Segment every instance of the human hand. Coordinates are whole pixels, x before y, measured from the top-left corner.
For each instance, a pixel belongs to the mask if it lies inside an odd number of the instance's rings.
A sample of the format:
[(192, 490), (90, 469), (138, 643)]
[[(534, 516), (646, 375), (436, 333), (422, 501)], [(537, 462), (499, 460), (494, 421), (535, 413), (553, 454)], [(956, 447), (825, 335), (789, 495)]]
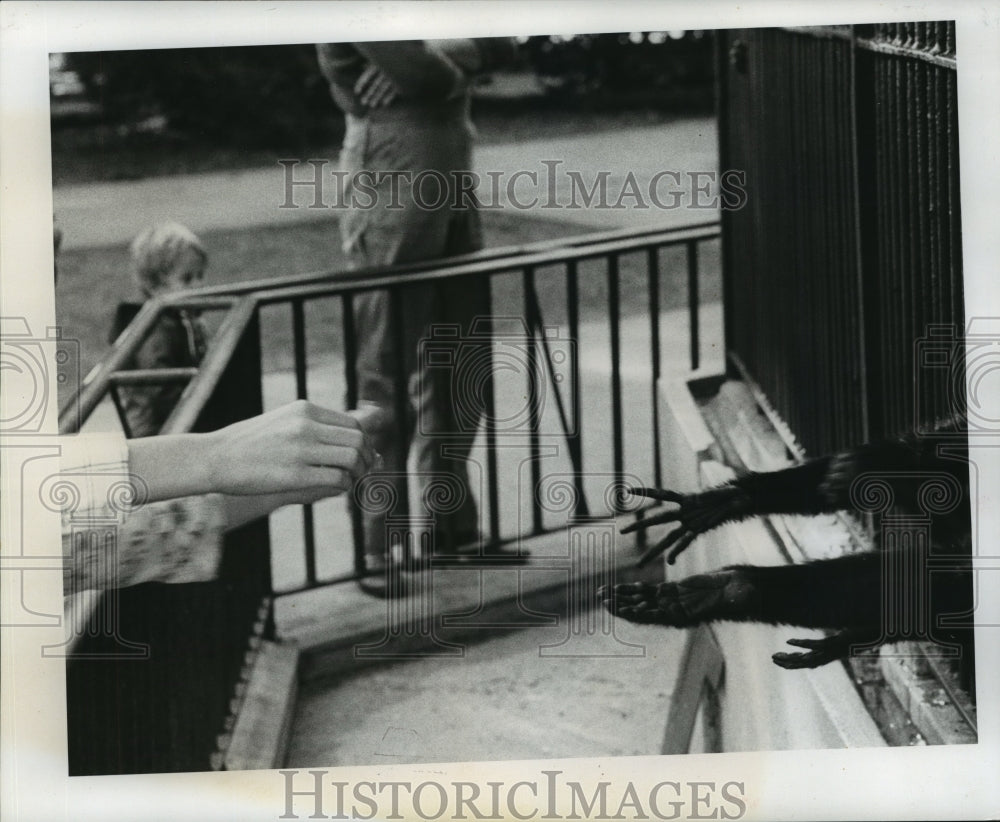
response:
[(316, 498), (342, 493), (356, 480), (372, 469), (377, 457), (360, 425), (349, 415), (300, 400), (270, 412), (234, 424), (206, 435), (207, 443), (204, 456), (212, 470), (212, 490), (237, 495), (278, 493)]
[(473, 74), (483, 69), (483, 57), (475, 40), (466, 38), (453, 39), (428, 40), (424, 42), (428, 49), (436, 52), (448, 58), (466, 74)]
[(366, 108), (379, 108), (389, 105), (399, 93), (395, 85), (380, 68), (374, 65), (369, 65), (363, 72), (355, 84), (353, 90), (355, 95)]
[(391, 429), (392, 421), (391, 413), (386, 407), (377, 403), (362, 400), (356, 409), (346, 412), (356, 420), (365, 434), (373, 438), (386, 433)]

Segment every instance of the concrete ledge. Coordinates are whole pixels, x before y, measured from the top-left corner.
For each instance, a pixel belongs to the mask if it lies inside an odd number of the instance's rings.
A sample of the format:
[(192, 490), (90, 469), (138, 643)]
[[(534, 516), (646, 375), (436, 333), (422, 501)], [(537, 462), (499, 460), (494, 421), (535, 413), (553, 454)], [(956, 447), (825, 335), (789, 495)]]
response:
[(224, 770), (252, 770), (277, 768), (284, 764), (298, 687), (298, 668), (299, 652), (295, 647), (264, 641), (259, 650), (247, 686), (247, 690), (232, 733), (232, 739), (224, 759)]
[[(720, 695), (722, 747), (727, 751), (882, 746), (886, 744), (843, 666), (829, 665), (814, 671), (785, 671), (772, 664), (771, 654), (784, 648), (789, 637), (821, 635), (804, 629), (739, 623), (715, 623), (712, 628), (727, 661), (724, 682)], [(745, 405), (740, 389), (717, 380), (714, 385), (701, 380), (695, 387), (679, 380), (663, 384), (664, 432), (669, 432), (671, 476), (665, 480), (678, 488), (710, 487), (732, 479), (733, 470), (713, 457), (722, 457), (724, 449), (715, 433), (726, 437), (726, 444), (761, 471), (785, 463), (784, 445), (756, 441), (765, 429), (754, 405)], [(706, 572), (734, 563), (780, 564), (787, 561), (788, 551), (776, 529), (765, 520), (757, 519), (722, 527), (700, 538), (680, 558), (670, 577)], [(830, 525), (801, 518), (776, 518), (786, 534), (790, 534), (787, 520), (794, 520), (797, 537), (813, 541)], [(814, 532), (802, 534), (802, 523)]]
[[(940, 681), (954, 678), (947, 667), (929, 659), (920, 645), (901, 644), (887, 648), (880, 663), (874, 658), (852, 662), (854, 673), (835, 665), (796, 674), (806, 680), (829, 723), (829, 728), (848, 746), (885, 744), (883, 738), (894, 744), (953, 744), (974, 743), (977, 737)], [(692, 410), (703, 418), (703, 428), (711, 431), (727, 461), (761, 471), (779, 469), (790, 462), (784, 441), (759, 408), (749, 388), (735, 379), (711, 383), (672, 384), (667, 388), (671, 396), (663, 398), (666, 409), (677, 412), (678, 421), (666, 425), (675, 430), (700, 432), (687, 435), (701, 456), (700, 485), (704, 487), (726, 481), (729, 470), (704, 457), (717, 449), (706, 447), (701, 429), (690, 421)], [(772, 564), (788, 559), (799, 561), (837, 556), (852, 550), (872, 548), (866, 536), (843, 515), (805, 517), (775, 515), (719, 531), (731, 535), (727, 541), (713, 533), (702, 540), (723, 543), (708, 562), (699, 556), (694, 571), (706, 571), (736, 560)], [(780, 630), (782, 637), (808, 633), (795, 629), (758, 627), (749, 642), (759, 646), (767, 631)], [(962, 700), (965, 711), (974, 715), (975, 709), (970, 700)], [(859, 678), (863, 699), (850, 679)], [(754, 733), (773, 734), (773, 728), (758, 728)], [(742, 646), (736, 652), (745, 657), (749, 646)], [(722, 627), (718, 633), (725, 639), (728, 628)], [(956, 687), (957, 699), (964, 699)]]
[(938, 680), (931, 672), (922, 649), (915, 643), (900, 643), (890, 651), (881, 653), (880, 668), (888, 686), (898, 699), (927, 744), (975, 744), (978, 740)]
[[(662, 378), (659, 382), (659, 391), (666, 414), (661, 415), (661, 424), (672, 426), (671, 437), (674, 446), (682, 445), (699, 461), (710, 458), (721, 459), (716, 440), (709, 429), (690, 389), (687, 381), (675, 378)], [(711, 378), (704, 382), (714, 382), (720, 378)], [(680, 455), (673, 453), (668, 455), (672, 458)]]

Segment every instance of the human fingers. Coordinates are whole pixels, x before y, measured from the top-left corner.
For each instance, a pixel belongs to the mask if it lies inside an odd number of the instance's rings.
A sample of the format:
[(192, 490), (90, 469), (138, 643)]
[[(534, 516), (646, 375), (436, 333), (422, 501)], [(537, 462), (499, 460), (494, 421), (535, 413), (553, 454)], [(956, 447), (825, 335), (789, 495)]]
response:
[(339, 428), (334, 429), (326, 428), (320, 436), (323, 445), (350, 449), (355, 452), (361, 464), (358, 471), (358, 476), (380, 467), (382, 461), (380, 456), (375, 449), (371, 438), (366, 432)]
[(374, 465), (375, 457), (366, 453), (365, 450), (349, 446), (324, 444), (315, 447), (307, 459), (307, 463), (314, 466), (339, 468), (345, 470), (353, 479), (357, 479), (368, 473)]
[(367, 65), (355, 83), (353, 88), (354, 94), (360, 98), (365, 94), (375, 79), (380, 73), (378, 68), (373, 65)]
[(342, 412), (309, 403), (301, 410), (309, 420), (305, 425), (306, 437), (322, 445), (339, 446), (353, 449), (358, 452), (364, 465), (360, 473), (365, 473), (377, 464), (379, 459), (369, 437), (362, 428), (359, 419), (349, 412)]
[(381, 76), (374, 81), (367, 95), (367, 100), (366, 105), (370, 108), (379, 108), (388, 105), (396, 97), (397, 91), (395, 87), (388, 78)]
[(369, 66), (362, 73), (355, 85), (354, 90), (363, 105), (370, 108), (375, 108), (385, 105), (395, 97), (395, 87), (382, 71), (375, 66)]
[(353, 479), (348, 471), (338, 467), (313, 465), (300, 469), (299, 476), (302, 487), (302, 492), (317, 499), (338, 495), (350, 489), (353, 484)]
[(290, 405), (299, 409), (302, 414), (308, 418), (322, 424), (356, 429), (360, 429), (360, 424), (354, 415), (350, 413), (333, 409), (305, 400), (300, 400)]

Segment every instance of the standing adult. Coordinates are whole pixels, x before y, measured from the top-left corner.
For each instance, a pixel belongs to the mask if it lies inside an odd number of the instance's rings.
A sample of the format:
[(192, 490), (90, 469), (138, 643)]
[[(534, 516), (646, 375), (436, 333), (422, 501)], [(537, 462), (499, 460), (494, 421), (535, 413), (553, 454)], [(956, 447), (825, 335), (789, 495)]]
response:
[[(320, 67), (329, 83), (332, 97), (347, 119), (340, 168), (348, 173), (345, 194), (351, 207), (343, 213), (340, 226), (343, 248), (354, 268), (421, 262), (472, 252), (483, 248), (481, 225), (474, 197), (462, 181), (472, 166), (473, 129), (469, 112), (469, 76), (494, 67), (514, 56), (512, 40), (467, 40), (324, 44), (316, 46)], [(478, 553), (479, 517), (469, 482), (468, 457), (482, 415), (454, 378), (462, 369), (423, 368), (418, 361), (419, 342), (439, 328), (449, 328), (458, 357), (475, 357), (489, 343), (487, 322), (491, 309), (488, 281), (482, 278), (462, 278), (445, 282), (407, 285), (400, 294), (402, 363), (396, 353), (389, 291), (366, 292), (355, 299), (356, 324), (359, 331), (357, 366), (359, 404), (372, 408), (371, 436), (384, 461), (385, 473), (371, 476), (356, 496), (362, 500), (380, 484), (399, 499), (411, 442), (416, 454), (418, 487), (424, 500), (434, 483), (445, 483), (452, 505), (433, 516), (435, 554), (454, 554), (464, 547)], [(391, 596), (404, 592), (398, 566), (392, 562), (385, 505), (375, 509), (364, 505), (365, 551), (370, 569), (385, 572), (361, 581), (362, 589), (374, 595)], [(406, 420), (397, 417), (396, 369), (401, 366), (409, 382)], [(356, 186), (359, 171), (365, 174), (366, 191)], [(512, 562), (523, 559), (515, 553), (499, 555)]]

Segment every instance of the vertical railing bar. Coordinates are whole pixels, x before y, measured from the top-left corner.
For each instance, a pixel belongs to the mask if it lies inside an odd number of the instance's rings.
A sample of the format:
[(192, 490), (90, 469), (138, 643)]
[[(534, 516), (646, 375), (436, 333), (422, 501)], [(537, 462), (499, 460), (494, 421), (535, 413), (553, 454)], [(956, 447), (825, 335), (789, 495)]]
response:
[(307, 371), (305, 333), (304, 304), (303, 299), (295, 299), (291, 302), (293, 325), (293, 340), (295, 364), (296, 392), (297, 399), (305, 399), (307, 395)]
[[(620, 487), (623, 483), (623, 436), (622, 403), (620, 364), (620, 282), (619, 259), (617, 254), (612, 254), (607, 257), (608, 304), (610, 328), (611, 366), (611, 389), (613, 444), (613, 463), (614, 481)], [(616, 498), (615, 505), (619, 507)], [(616, 514), (621, 512), (615, 509)]]
[[(949, 73), (947, 92), (947, 139), (949, 144), (948, 153), (948, 207), (946, 212), (950, 217), (948, 234), (950, 250), (949, 275), (953, 294), (954, 316), (958, 318), (963, 335), (966, 321), (964, 298), (963, 266), (961, 240), (961, 204), (959, 186), (959, 124), (957, 108), (957, 76), (954, 71)], [(947, 27), (950, 49), (954, 52), (955, 23), (949, 20)], [(962, 387), (961, 407), (965, 407), (964, 379), (959, 383)]]
[(109, 386), (109, 390), (121, 424), (125, 438), (129, 440), (133, 436), (119, 392), (119, 386), (112, 382)]
[[(940, 147), (939, 135), (940, 121), (940, 109), (938, 105), (938, 78), (942, 69), (935, 67), (927, 72), (926, 101), (928, 118), (927, 179), (927, 194), (929, 207), (935, 210), (928, 230), (928, 266), (931, 294), (931, 314), (935, 322), (951, 319), (943, 303), (941, 288), (942, 283), (939, 263), (941, 202), (938, 197), (938, 182), (940, 171), (939, 157)], [(945, 410), (943, 401), (948, 387), (943, 381), (936, 381), (932, 414), (935, 419), (940, 418)], [(935, 22), (928, 33), (932, 50), (937, 50), (937, 25)]]
[[(904, 143), (904, 157), (901, 214), (901, 228), (904, 240), (904, 265), (900, 271), (905, 303), (901, 313), (904, 325), (904, 333), (900, 342), (915, 339), (918, 296), (916, 289), (915, 269), (918, 264), (916, 246), (914, 211), (917, 195), (915, 179), (916, 137), (914, 131), (914, 82), (912, 61), (901, 61), (900, 69), (904, 83), (904, 91), (901, 102), (902, 112), (900, 127)], [(904, 430), (910, 427), (919, 411), (919, 400), (911, 390), (903, 393), (908, 386), (900, 379), (900, 390), (901, 409), (895, 423), (896, 430)], [(906, 364), (905, 374), (913, 375), (912, 347), (904, 344), (904, 348), (899, 352)], [(912, 45), (914, 32), (912, 24), (907, 24), (907, 43)]]
[[(357, 352), (357, 335), (354, 311), (354, 296), (352, 292), (345, 292), (341, 297), (342, 313), (342, 327), (344, 343), (345, 395), (346, 406), (350, 411), (358, 407)], [(363, 576), (367, 569), (364, 546), (364, 523), (361, 509), (355, 500), (350, 499), (348, 503), (351, 520), (354, 570), (357, 575)]]
[(892, 229), (892, 197), (888, 187), (889, 171), (891, 162), (890, 139), (888, 128), (888, 106), (889, 70), (886, 62), (873, 57), (869, 59), (873, 81), (873, 98), (869, 113), (873, 121), (875, 148), (874, 170), (875, 184), (874, 199), (877, 221), (877, 234), (871, 241), (877, 277), (868, 274), (863, 282), (870, 284), (866, 302), (866, 354), (869, 371), (869, 438), (885, 436), (888, 417), (884, 363), (881, 344), (888, 325), (883, 319), (887, 299), (888, 273), (893, 262)]
[(654, 467), (654, 483), (656, 487), (663, 487), (662, 474), (662, 457), (660, 443), (659, 418), (659, 380), (661, 375), (660, 326), (660, 292), (659, 247), (653, 246), (647, 250), (648, 299), (649, 307), (651, 358), (651, 383), (653, 459)]
[[(903, 278), (908, 292), (908, 310), (905, 315), (907, 324), (905, 340), (914, 340), (920, 332), (919, 327), (921, 296), (919, 292), (920, 280), (919, 217), (917, 213), (920, 207), (920, 184), (918, 179), (923, 177), (919, 164), (919, 126), (916, 121), (919, 107), (917, 73), (918, 61), (907, 60), (902, 64), (906, 85), (904, 119), (907, 144), (907, 166), (905, 170), (906, 189), (904, 230), (907, 237), (908, 261), (903, 270)], [(922, 393), (919, 385), (916, 392), (910, 391), (904, 399), (904, 415), (896, 422), (899, 430), (909, 429), (920, 416), (923, 402)], [(905, 347), (909, 375), (913, 373), (914, 359), (911, 345)], [(912, 47), (916, 41), (916, 24), (908, 24), (908, 41)]]
[(529, 458), (531, 482), (531, 504), (533, 533), (538, 534), (543, 530), (542, 511), (539, 496), (541, 479), (539, 427), (540, 423), (538, 363), (538, 344), (539, 323), (536, 313), (536, 307), (533, 302), (535, 270), (533, 266), (526, 266), (522, 273), (524, 314), (528, 321), (529, 344), (527, 349), (529, 421)]
[[(932, 169), (930, 137), (929, 132), (932, 126), (929, 116), (930, 97), (928, 86), (929, 79), (935, 68), (929, 64), (918, 63), (915, 67), (917, 77), (915, 86), (917, 131), (917, 148), (919, 173), (918, 188), (917, 221), (919, 233), (919, 285), (922, 299), (920, 304), (921, 310), (916, 332), (921, 335), (926, 334), (928, 323), (941, 321), (936, 311), (934, 296), (932, 229), (930, 221), (932, 200), (931, 193), (932, 182), (930, 178)], [(922, 421), (930, 422), (936, 417), (935, 386), (934, 380), (925, 380), (920, 412)], [(926, 33), (921, 31), (921, 46), (926, 46)]]
[(837, 431), (836, 447), (841, 448), (843, 443), (855, 441), (849, 438), (854, 418), (846, 401), (853, 374), (849, 338), (851, 323), (850, 315), (844, 310), (852, 282), (853, 245), (851, 231), (851, 199), (844, 187), (844, 170), (850, 163), (849, 143), (845, 138), (844, 128), (849, 110), (842, 93), (849, 80), (848, 71), (845, 67), (846, 53), (850, 43), (839, 42), (831, 45), (830, 62), (830, 79), (826, 85), (832, 119), (830, 134), (830, 142), (835, 162), (829, 172), (832, 196), (836, 211), (832, 227), (831, 240), (834, 251), (831, 261), (832, 282), (829, 291), (833, 305), (832, 322), (837, 353), (838, 385), (831, 410)]
[[(559, 382), (554, 360), (548, 336), (542, 322), (541, 311), (536, 289), (532, 287), (528, 295), (532, 305), (530, 319), (540, 346), (545, 370), (551, 380), (553, 396), (562, 432), (568, 443), (570, 438), (571, 426), (563, 401), (562, 394), (559, 388)], [(575, 456), (571, 457), (575, 466)]]
[(693, 241), (686, 243), (688, 291), (689, 333), (691, 371), (697, 370), (700, 365), (700, 339), (699, 316), (699, 274), (697, 244)]
[(858, 385), (856, 379), (856, 361), (853, 357), (853, 324), (856, 320), (849, 309), (851, 290), (856, 284), (854, 280), (854, 253), (853, 214), (856, 203), (851, 195), (850, 183), (853, 163), (850, 140), (847, 131), (850, 121), (850, 108), (849, 91), (852, 78), (850, 66), (850, 42), (839, 44), (835, 60), (837, 75), (833, 90), (836, 106), (834, 135), (838, 159), (846, 157), (847, 162), (838, 164), (834, 172), (836, 195), (841, 206), (838, 212), (838, 257), (837, 261), (838, 281), (842, 286), (842, 292), (834, 294), (838, 309), (837, 325), (839, 336), (838, 348), (846, 377), (842, 384), (846, 389), (839, 392), (839, 416), (843, 421), (840, 427), (841, 437), (839, 444), (859, 441), (857, 413), (852, 401), (858, 397)]
[[(847, 81), (842, 91), (848, 119), (842, 126), (842, 138), (851, 161), (841, 180), (843, 195), (852, 203), (845, 217), (845, 236), (850, 241), (849, 252), (845, 260), (847, 282), (853, 277), (853, 301), (846, 301), (843, 308), (849, 324), (845, 332), (845, 347), (852, 374), (853, 397), (861, 399), (860, 405), (855, 406), (849, 437), (854, 442), (868, 441), (868, 407), (867, 374), (863, 348), (859, 345), (864, 338), (863, 328), (865, 309), (857, 310), (864, 303), (863, 282), (860, 270), (864, 262), (859, 226), (862, 207), (858, 176), (857, 146), (859, 141), (858, 90), (856, 59), (856, 27), (851, 26), (851, 38), (847, 47)], [(869, 156), (876, 150), (869, 133), (866, 148)], [(866, 91), (871, 92), (870, 84)]]
[[(733, 95), (729, 82), (730, 60), (729, 39), (725, 31), (716, 30), (713, 38), (715, 70), (715, 95), (717, 102), (717, 150), (720, 169), (742, 168), (748, 176), (748, 182), (752, 181), (752, 170), (744, 166), (734, 166), (729, 140), (732, 117), (731, 109), (734, 105)], [(733, 218), (734, 212), (724, 208), (720, 214), (720, 239), (721, 294), (723, 309), (723, 351), (724, 367), (728, 369), (728, 350), (737, 345), (732, 307), (734, 299), (732, 278), (733, 274), (733, 245), (738, 241), (735, 235), (736, 223)]]
[[(306, 399), (308, 395), (307, 386), (307, 371), (305, 333), (304, 300), (296, 299), (291, 302), (292, 314), (294, 359), (297, 399)], [(307, 585), (314, 587), (317, 583), (317, 567), (313, 508), (312, 504), (306, 504), (302, 506), (303, 520), (303, 532), (305, 555), (305, 565)]]
[[(899, 134), (901, 127), (899, 111), (900, 83), (898, 74), (899, 64), (895, 61), (886, 61), (886, 87), (887, 103), (884, 116), (886, 121), (888, 166), (887, 172), (889, 188), (887, 193), (891, 204), (889, 212), (890, 262), (885, 269), (887, 284), (886, 302), (882, 314), (890, 333), (882, 337), (882, 342), (901, 338), (902, 326), (898, 319), (903, 310), (903, 299), (899, 286), (898, 272), (902, 270), (904, 265), (900, 224), (900, 185), (892, 185), (903, 178), (900, 169), (902, 154)], [(898, 428), (899, 408), (896, 386), (892, 380), (891, 368), (882, 368), (883, 396), (885, 400), (885, 416), (884, 423), (888, 432)], [(891, 361), (892, 352), (885, 351)], [(895, 306), (897, 310), (889, 310), (890, 305)]]
[(494, 345), (491, 336), (488, 351), (489, 378), (484, 382), (485, 432), (487, 463), (487, 492), (489, 504), (490, 545), (496, 545), (501, 542), (500, 531), (499, 491), (498, 474), (498, 457), (496, 423), (497, 419), (495, 389)]
[(568, 260), (566, 266), (566, 291), (570, 352), (570, 399), (573, 431), (568, 438), (569, 447), (577, 452), (576, 464), (579, 470), (575, 473), (574, 480), (577, 495), (575, 512), (578, 517), (587, 516), (589, 512), (583, 481), (582, 421), (581, 410), (579, 311), (578, 265), (576, 260)]
[[(393, 397), (396, 446), (402, 450), (402, 444), (409, 440), (409, 404), (407, 363), (411, 361), (414, 353), (405, 351), (404, 334), (404, 319), (402, 303), (401, 287), (397, 285), (389, 288), (390, 321), (394, 356), (393, 383)], [(405, 464), (392, 469), (398, 471), (398, 497), (395, 510), (386, 516), (396, 516), (401, 523), (409, 520), (409, 484)], [(410, 541), (405, 538), (402, 542), (402, 561), (407, 562), (411, 559), (407, 554), (410, 548)], [(387, 552), (391, 552), (392, 546), (387, 544), (385, 548)]]
[(851, 437), (853, 414), (847, 403), (849, 386), (853, 375), (848, 336), (851, 320), (843, 308), (850, 291), (852, 271), (849, 267), (853, 249), (850, 230), (851, 200), (843, 186), (843, 168), (849, 164), (843, 161), (846, 155), (849, 163), (849, 148), (843, 134), (846, 108), (842, 93), (849, 76), (845, 69), (845, 44), (839, 42), (833, 46), (830, 55), (831, 75), (827, 87), (830, 110), (834, 113), (830, 137), (833, 156), (837, 159), (830, 171), (832, 196), (836, 207), (836, 219), (833, 225), (832, 244), (836, 252), (831, 262), (835, 277), (829, 290), (834, 309), (832, 321), (836, 344), (838, 370), (841, 375), (833, 409), (834, 419), (837, 423), (835, 447), (839, 449), (850, 442), (856, 442)]

